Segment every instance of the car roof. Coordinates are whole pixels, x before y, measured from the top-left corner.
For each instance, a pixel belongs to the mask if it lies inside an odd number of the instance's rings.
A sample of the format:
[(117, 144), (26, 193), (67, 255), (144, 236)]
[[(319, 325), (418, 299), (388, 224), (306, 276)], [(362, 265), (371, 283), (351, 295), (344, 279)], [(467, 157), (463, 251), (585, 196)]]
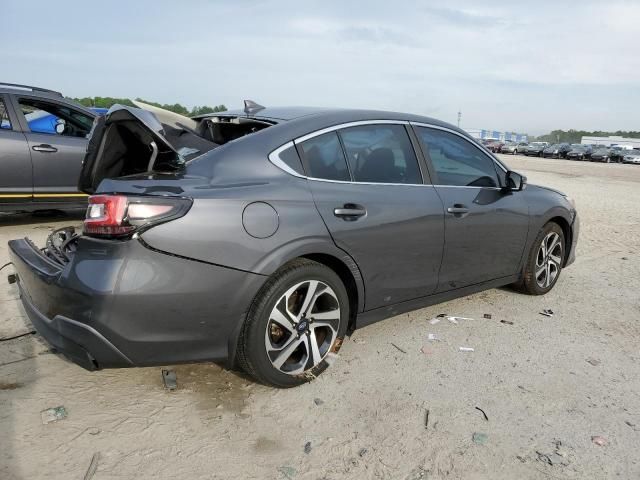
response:
[(6, 94), (27, 95), (55, 99), (64, 99), (63, 95), (59, 92), (53, 91), (54, 90), (41, 89), (37, 87), (21, 86), (8, 84), (4, 84), (0, 82), (0, 94)]
[(287, 125), (305, 128), (311, 131), (330, 126), (348, 122), (379, 120), (413, 121), (442, 127), (456, 131), (470, 138), (466, 132), (455, 126), (433, 118), (415, 114), (389, 111), (341, 108), (331, 108), (296, 106), (288, 107), (269, 107), (261, 110), (250, 116), (242, 110), (234, 110), (197, 116), (192, 118), (197, 119), (216, 117), (239, 117), (252, 118), (282, 125)]

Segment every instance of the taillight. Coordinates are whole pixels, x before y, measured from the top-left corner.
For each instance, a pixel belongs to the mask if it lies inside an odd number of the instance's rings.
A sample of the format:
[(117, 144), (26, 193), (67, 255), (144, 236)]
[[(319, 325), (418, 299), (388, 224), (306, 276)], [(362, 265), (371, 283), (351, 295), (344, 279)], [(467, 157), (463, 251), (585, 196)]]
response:
[(172, 220), (183, 216), (189, 209), (192, 203), (190, 199), (170, 197), (138, 197), (119, 195), (94, 195), (89, 198), (87, 211), (83, 231), (84, 235), (100, 237), (125, 237), (154, 225)]

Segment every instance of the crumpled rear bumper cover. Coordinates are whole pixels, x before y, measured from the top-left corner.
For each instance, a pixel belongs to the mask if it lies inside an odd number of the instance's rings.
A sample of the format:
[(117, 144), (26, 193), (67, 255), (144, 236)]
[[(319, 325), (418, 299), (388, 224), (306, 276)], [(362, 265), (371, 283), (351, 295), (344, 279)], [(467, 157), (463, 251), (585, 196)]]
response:
[(239, 327), (253, 298), (266, 278), (260, 275), (187, 259), (152, 250), (138, 240), (110, 241), (81, 237), (75, 255), (67, 265), (60, 265), (48, 258), (28, 239), (9, 241), (9, 254), (15, 268), (23, 306), (36, 329), (52, 346), (76, 363), (89, 370), (120, 367), (145, 366), (204, 361), (233, 361)]

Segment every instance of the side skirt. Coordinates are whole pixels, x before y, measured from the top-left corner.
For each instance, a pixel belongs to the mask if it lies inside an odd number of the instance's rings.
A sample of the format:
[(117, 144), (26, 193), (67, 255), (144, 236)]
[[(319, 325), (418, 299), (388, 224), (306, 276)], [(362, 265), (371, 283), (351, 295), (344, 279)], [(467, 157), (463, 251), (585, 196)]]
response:
[(404, 313), (469, 295), (489, 289), (508, 285), (516, 282), (520, 279), (519, 275), (513, 275), (448, 291), (411, 300), (363, 312), (357, 315), (356, 322), (356, 329)]

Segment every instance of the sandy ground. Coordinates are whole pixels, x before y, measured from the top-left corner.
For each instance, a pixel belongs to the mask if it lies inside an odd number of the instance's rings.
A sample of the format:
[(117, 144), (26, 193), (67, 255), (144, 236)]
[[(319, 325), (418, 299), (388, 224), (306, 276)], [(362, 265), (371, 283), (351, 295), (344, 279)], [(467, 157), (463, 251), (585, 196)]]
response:
[[(508, 156), (506, 162), (529, 177), (529, 181), (561, 189), (576, 199), (583, 224), (576, 263), (564, 272), (555, 289), (544, 297), (523, 296), (507, 289), (496, 289), (389, 319), (356, 332), (345, 344), (336, 363), (315, 382), (288, 391), (264, 387), (214, 365), (177, 366), (179, 390), (170, 393), (163, 388), (159, 367), (89, 373), (52, 353), (37, 335), (0, 343), (0, 479), (82, 479), (95, 453), (99, 453), (94, 479), (152, 478), (227, 479), (391, 479), (481, 478), (636, 479), (640, 477), (640, 255), (640, 166), (606, 165)], [(51, 228), (79, 222), (79, 217), (54, 218), (20, 215), (0, 218), (0, 264), (7, 262), (6, 240), (27, 235), (41, 244)], [(14, 286), (0, 285), (0, 338), (14, 335), (30, 329)], [(43, 425), (40, 411), (63, 404), (69, 414), (65, 419)], [(447, 321), (431, 326), (428, 320), (442, 312), (474, 318), (455, 325)], [(546, 307), (557, 312), (552, 319), (538, 314)], [(595, 445), (592, 436), (603, 436), (607, 445)], [(442, 341), (428, 342), (427, 333), (436, 333)], [(460, 353), (459, 346), (475, 347), (475, 352)]]

